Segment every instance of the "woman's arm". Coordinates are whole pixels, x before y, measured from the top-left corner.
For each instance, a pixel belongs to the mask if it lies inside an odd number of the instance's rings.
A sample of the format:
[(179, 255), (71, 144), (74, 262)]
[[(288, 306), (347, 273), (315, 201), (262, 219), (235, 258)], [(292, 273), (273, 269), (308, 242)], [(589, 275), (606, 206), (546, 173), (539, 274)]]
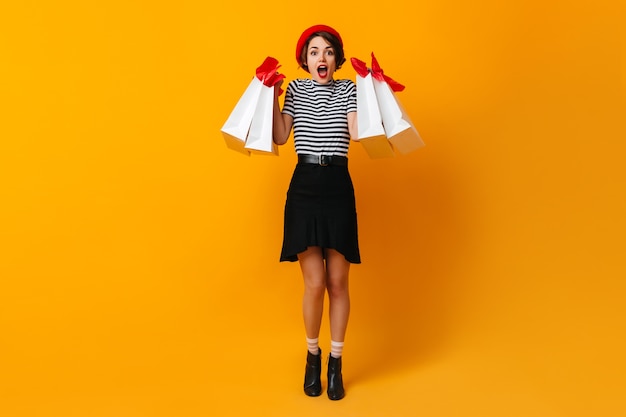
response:
[(273, 141), (278, 145), (282, 145), (287, 142), (293, 123), (293, 118), (289, 115), (281, 113), (278, 97), (279, 97), (279, 91), (282, 84), (282, 79), (274, 88), (275, 93), (274, 96), (273, 125)]
[(352, 140), (357, 140), (358, 138), (358, 131), (357, 116), (357, 112), (351, 112), (347, 114), (348, 126), (349, 133)]

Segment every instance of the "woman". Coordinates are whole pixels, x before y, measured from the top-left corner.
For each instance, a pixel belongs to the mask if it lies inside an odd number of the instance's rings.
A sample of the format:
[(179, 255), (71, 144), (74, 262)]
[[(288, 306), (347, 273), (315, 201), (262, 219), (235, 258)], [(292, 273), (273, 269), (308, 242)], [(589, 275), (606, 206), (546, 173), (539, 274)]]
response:
[(357, 138), (357, 105), (355, 84), (350, 80), (334, 80), (334, 73), (345, 61), (342, 39), (336, 29), (323, 25), (316, 25), (304, 31), (298, 41), (296, 49), (296, 58), (300, 66), (310, 74), (311, 78), (295, 79), (288, 84), (282, 113), (278, 101), (279, 88), (275, 88), (273, 139), (277, 145), (285, 145), (293, 127), (295, 147), (298, 159), (290, 184), (285, 205), (284, 238), (280, 261), (299, 261), (304, 281), (303, 312), (308, 350), (305, 372), (304, 393), (310, 396), (321, 396), (321, 350), (318, 344), (326, 290), (328, 290), (331, 339), (331, 350), (328, 363), (328, 398), (338, 400), (345, 396), (342, 377), (342, 352), (350, 308), (348, 279), (350, 263), (360, 263), (354, 191), (347, 164), (347, 154), (351, 138)]

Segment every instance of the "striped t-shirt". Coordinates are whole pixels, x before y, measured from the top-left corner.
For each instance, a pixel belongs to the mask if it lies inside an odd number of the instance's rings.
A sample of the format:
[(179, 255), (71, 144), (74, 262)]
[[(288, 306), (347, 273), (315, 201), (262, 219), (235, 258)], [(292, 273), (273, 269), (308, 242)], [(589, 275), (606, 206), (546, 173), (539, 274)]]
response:
[(357, 112), (357, 103), (356, 86), (352, 80), (332, 80), (327, 84), (321, 84), (312, 79), (293, 79), (288, 85), (282, 112), (293, 117), (293, 121), (295, 149), (297, 154), (330, 155), (347, 156), (350, 139), (347, 118), (348, 112)]

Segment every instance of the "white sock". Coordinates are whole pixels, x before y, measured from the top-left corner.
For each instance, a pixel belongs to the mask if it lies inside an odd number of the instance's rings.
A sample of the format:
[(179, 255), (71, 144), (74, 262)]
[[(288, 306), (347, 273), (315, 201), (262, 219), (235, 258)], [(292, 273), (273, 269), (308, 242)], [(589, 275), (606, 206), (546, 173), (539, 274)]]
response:
[(344, 342), (338, 342), (331, 340), (331, 356), (335, 358), (338, 358), (342, 356), (343, 346), (344, 346)]
[(308, 347), (309, 352), (314, 355), (318, 355), (319, 353), (319, 338), (310, 339), (307, 337), (306, 339)]

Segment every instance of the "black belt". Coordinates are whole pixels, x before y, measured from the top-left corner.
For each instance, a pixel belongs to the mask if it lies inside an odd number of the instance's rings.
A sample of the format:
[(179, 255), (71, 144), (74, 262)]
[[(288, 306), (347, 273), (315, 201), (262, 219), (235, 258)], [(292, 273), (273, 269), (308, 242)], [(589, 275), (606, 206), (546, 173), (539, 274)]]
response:
[(348, 158), (344, 156), (317, 155), (301, 154), (298, 157), (298, 163), (316, 164), (322, 166), (334, 165), (341, 166), (347, 166), (348, 162)]

